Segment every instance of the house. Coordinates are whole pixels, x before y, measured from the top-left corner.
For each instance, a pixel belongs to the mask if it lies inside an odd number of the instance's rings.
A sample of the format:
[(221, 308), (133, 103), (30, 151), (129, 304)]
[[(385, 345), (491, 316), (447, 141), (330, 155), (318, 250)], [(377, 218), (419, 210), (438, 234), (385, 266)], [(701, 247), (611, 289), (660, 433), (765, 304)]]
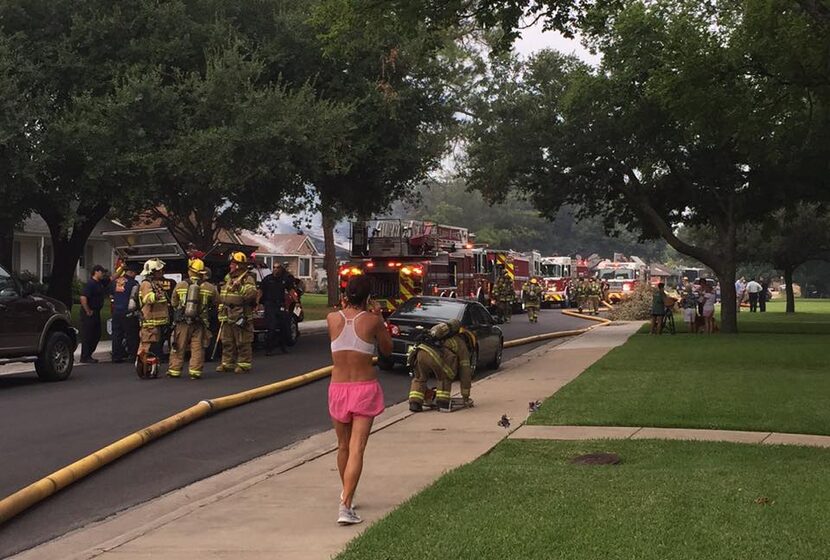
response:
[[(47, 224), (38, 214), (32, 214), (24, 222), (21, 228), (14, 233), (12, 260), (12, 271), (18, 274), (26, 272), (31, 273), (41, 283), (50, 276), (53, 262), (53, 252), (50, 233)], [(109, 239), (103, 236), (102, 232), (124, 229), (121, 225), (114, 221), (105, 218), (98, 223), (89, 238), (76, 268), (76, 277), (83, 281), (88, 278), (92, 266), (100, 264), (109, 270), (113, 269), (115, 258)]]
[(664, 283), (667, 288), (673, 288), (677, 286), (679, 282), (679, 276), (677, 270), (659, 263), (652, 263), (649, 267), (649, 277), (652, 285), (656, 286), (659, 283)]
[(305, 291), (316, 292), (320, 289), (317, 269), (323, 258), (311, 237), (303, 233), (277, 234), (266, 235), (247, 231), (243, 231), (237, 235), (242, 243), (257, 246), (256, 259), (270, 270), (275, 262), (288, 262), (287, 270), (303, 283)]

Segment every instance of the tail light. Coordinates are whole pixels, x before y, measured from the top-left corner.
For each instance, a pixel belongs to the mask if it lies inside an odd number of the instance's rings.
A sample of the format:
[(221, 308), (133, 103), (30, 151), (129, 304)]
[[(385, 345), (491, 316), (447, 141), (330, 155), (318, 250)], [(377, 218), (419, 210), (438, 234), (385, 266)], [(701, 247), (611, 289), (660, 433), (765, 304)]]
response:
[(632, 288), (632, 287), (631, 283), (624, 283), (622, 287), (623, 292), (630, 292)]
[(396, 325), (391, 323), (387, 323), (386, 327), (391, 336), (399, 336), (400, 334), (400, 328)]

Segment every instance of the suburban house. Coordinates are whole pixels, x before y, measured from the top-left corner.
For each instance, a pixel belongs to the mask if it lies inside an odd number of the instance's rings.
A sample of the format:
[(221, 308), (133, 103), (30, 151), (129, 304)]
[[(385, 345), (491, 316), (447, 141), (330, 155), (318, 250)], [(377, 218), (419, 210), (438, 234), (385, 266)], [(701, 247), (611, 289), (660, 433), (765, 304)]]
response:
[[(53, 260), (53, 252), (50, 233), (47, 224), (38, 214), (33, 214), (23, 222), (22, 229), (15, 231), (14, 238), (12, 260), (12, 271), (18, 274), (26, 272), (31, 273), (37, 280), (42, 282), (50, 276)], [(113, 269), (115, 258), (110, 240), (101, 234), (105, 231), (121, 230), (125, 228), (116, 222), (105, 218), (99, 222), (93, 231), (82, 254), (76, 269), (77, 279), (84, 280), (88, 278), (91, 268), (96, 264), (100, 264), (109, 270)]]
[(319, 276), (318, 270), (323, 260), (323, 254), (317, 249), (316, 245), (311, 237), (302, 233), (278, 234), (265, 235), (248, 231), (244, 231), (237, 235), (242, 243), (257, 246), (256, 259), (270, 271), (274, 262), (288, 262), (287, 270), (302, 282), (305, 290), (311, 292), (320, 291)]

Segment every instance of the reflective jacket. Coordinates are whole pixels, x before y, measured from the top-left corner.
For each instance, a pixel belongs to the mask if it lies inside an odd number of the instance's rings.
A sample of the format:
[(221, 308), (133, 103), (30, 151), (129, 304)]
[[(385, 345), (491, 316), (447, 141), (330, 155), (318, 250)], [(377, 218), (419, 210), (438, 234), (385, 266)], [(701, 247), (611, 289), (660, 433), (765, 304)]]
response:
[(139, 298), (141, 306), (141, 327), (152, 328), (163, 326), (169, 324), (169, 303), (166, 295), (160, 283), (146, 279), (141, 282), (139, 290)]
[(199, 311), (202, 324), (209, 325), (209, 311), (215, 304), (218, 297), (218, 293), (215, 287), (210, 282), (204, 281), (200, 283), (198, 278), (191, 278), (188, 280), (183, 280), (176, 285), (171, 300), (171, 304), (174, 311), (179, 311), (178, 315), (183, 316), (187, 298), (187, 293), (189, 288), (192, 283), (199, 283), (200, 289), (200, 306)]
[(234, 322), (242, 317), (249, 321), (252, 317), (257, 295), (257, 290), (254, 278), (245, 270), (234, 277), (229, 273), (225, 278), (219, 296), (219, 322)]

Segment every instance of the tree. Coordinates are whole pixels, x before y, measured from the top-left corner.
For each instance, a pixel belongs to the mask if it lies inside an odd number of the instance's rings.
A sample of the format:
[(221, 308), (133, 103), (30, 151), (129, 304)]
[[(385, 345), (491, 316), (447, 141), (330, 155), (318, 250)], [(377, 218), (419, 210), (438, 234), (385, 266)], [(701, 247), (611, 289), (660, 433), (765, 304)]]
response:
[[(26, 102), (25, 120), (16, 124), (15, 135), (27, 141), (14, 166), (0, 181), (3, 189), (11, 176), (11, 190), (27, 187), (27, 203), (43, 217), (50, 229), (54, 258), (49, 294), (69, 303), (71, 282), (80, 255), (94, 226), (112, 211), (126, 219), (163, 203), (173, 224), (190, 223), (179, 229), (203, 243), (222, 225), (245, 225), (305, 191), (302, 176), (311, 160), (330, 159), (345, 108), (319, 102), (308, 83), (290, 87), (279, 80), (280, 62), (291, 57), (274, 38), (275, 21), (285, 3), (280, 0), (246, 3), (227, 0), (124, 1), (104, 4), (91, 0), (30, 1), (0, 4), (0, 41), (15, 63), (4, 76)], [(3, 107), (13, 97), (1, 89)]]
[[(458, 68), (458, 52), (452, 49), (451, 36), (444, 29), (429, 33), (420, 27), (410, 27), (390, 12), (370, 19), (364, 18), (363, 3), (357, 0), (323, 0), (313, 10), (310, 22), (316, 33), (307, 33), (305, 37), (322, 37), (308, 46), (308, 52), (319, 52), (320, 62), (315, 67), (321, 69), (315, 80), (323, 98), (351, 105), (354, 109), (348, 130), (348, 165), (335, 165), (322, 170), (312, 179), (323, 221), (327, 276), (337, 278), (333, 231), (338, 220), (348, 217), (367, 218), (388, 208), (394, 200), (407, 196), (431, 169), (435, 168), (444, 152), (455, 121), (445, 88), (454, 68)], [(337, 282), (328, 282), (328, 304), (335, 305), (339, 300)]]
[(775, 268), (782, 271), (786, 287), (786, 313), (795, 313), (795, 300), (793, 288), (794, 273), (801, 265), (814, 260), (830, 260), (830, 213), (819, 205), (803, 203), (791, 209), (787, 208), (776, 211), (763, 223), (757, 226), (743, 241), (746, 245), (745, 254), (752, 254), (771, 263)]
[[(722, 283), (722, 331), (737, 332), (734, 280), (737, 263), (737, 233), (742, 224), (808, 197), (826, 196), (827, 161), (816, 157), (823, 149), (830, 105), (818, 96), (816, 103), (806, 104), (804, 86), (752, 72), (746, 57), (756, 46), (739, 6), (730, 3), (662, 2), (628, 2), (599, 28), (590, 29), (593, 43), (603, 54), (601, 68), (594, 70), (570, 58), (549, 52), (541, 53), (522, 69), (510, 60), (496, 68), (492, 87), (481, 95), (470, 134), (470, 182), (493, 200), (499, 201), (512, 188), (526, 193), (545, 215), (552, 218), (563, 204), (576, 204), (588, 211), (603, 215), (608, 223), (639, 231), (647, 238), (662, 237), (674, 248), (714, 269)], [(676, 236), (676, 225), (711, 226), (717, 233), (717, 242), (704, 246), (690, 244)], [(800, 19), (798, 41), (819, 31), (792, 9), (787, 17)], [(808, 62), (820, 67), (820, 58)]]

